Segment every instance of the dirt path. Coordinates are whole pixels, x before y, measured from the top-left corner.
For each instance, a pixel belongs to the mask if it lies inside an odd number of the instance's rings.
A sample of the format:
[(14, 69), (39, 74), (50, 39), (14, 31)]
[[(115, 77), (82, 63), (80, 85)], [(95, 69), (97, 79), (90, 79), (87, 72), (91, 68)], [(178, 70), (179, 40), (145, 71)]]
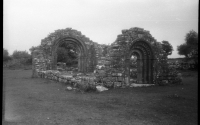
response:
[[(197, 96), (195, 92), (197, 92), (197, 81), (192, 78), (183, 86), (165, 87), (132, 88), (111, 90), (101, 93), (84, 93), (72, 91), (65, 91), (66, 86), (60, 83), (45, 79), (35, 78), (31, 78), (31, 70), (4, 70), (3, 76), (5, 99), (5, 125), (162, 125), (175, 125), (179, 124), (186, 125), (190, 124), (195, 125), (197, 118)], [(179, 94), (179, 98), (172, 96), (175, 94)], [(173, 97), (168, 98), (169, 95)]]

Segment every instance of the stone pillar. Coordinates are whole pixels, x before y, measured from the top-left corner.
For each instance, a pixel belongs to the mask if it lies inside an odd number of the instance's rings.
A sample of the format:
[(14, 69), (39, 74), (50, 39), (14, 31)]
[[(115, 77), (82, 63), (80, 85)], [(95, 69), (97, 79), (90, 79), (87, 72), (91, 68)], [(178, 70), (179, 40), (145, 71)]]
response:
[(32, 53), (32, 78), (34, 78), (38, 77), (38, 74), (36, 70), (36, 61), (38, 57), (38, 55), (40, 52), (40, 50), (34, 50)]
[(137, 75), (137, 80), (139, 84), (142, 84), (142, 73), (143, 63), (141, 59), (137, 59), (137, 70), (138, 68)]
[(142, 67), (141, 65), (142, 70), (141, 68), (142, 76), (142, 82), (144, 85), (144, 58), (141, 59)]
[(147, 84), (147, 60), (145, 56), (143, 63), (144, 61), (143, 67), (144, 71), (143, 69), (144, 73), (144, 74), (143, 79), (144, 77), (143, 83), (146, 84)]
[(150, 60), (150, 75), (149, 73), (150, 77), (149, 82), (151, 84), (153, 84), (153, 69), (154, 71), (153, 67), (154, 59), (152, 57)]
[(78, 57), (78, 72), (80, 72), (80, 70), (81, 64), (80, 66), (81, 62), (81, 59), (79, 58), (81, 58), (79, 54)]
[(149, 68), (148, 73), (149, 81), (148, 81), (150, 85), (151, 83), (151, 72), (152, 68), (151, 70), (152, 59), (150, 57), (149, 59), (148, 70)]
[(130, 66), (129, 62), (130, 64), (130, 59), (128, 57), (125, 61), (125, 74), (124, 72), (125, 78), (125, 82), (126, 86), (129, 86), (130, 84), (130, 68), (129, 64)]

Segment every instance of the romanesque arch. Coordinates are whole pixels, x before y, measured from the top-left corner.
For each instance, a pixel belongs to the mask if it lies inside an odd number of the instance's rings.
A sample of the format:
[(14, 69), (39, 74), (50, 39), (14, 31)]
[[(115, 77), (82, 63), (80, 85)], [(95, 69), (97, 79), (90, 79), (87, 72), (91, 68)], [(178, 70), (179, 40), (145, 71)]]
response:
[[(153, 83), (153, 70), (154, 53), (152, 49), (151, 45), (147, 44), (149, 43), (143, 39), (140, 38), (135, 40), (134, 41), (130, 46), (129, 49), (129, 55), (128, 59), (129, 61), (127, 66), (129, 70), (130, 58), (132, 54), (135, 54), (137, 57), (137, 71), (138, 75), (137, 79), (138, 83), (142, 83), (146, 84), (149, 83), (149, 84)], [(128, 71), (128, 77), (130, 77), (130, 71)]]
[[(57, 78), (57, 77), (64, 78), (59, 72), (51, 70), (57, 70), (57, 49), (64, 44), (69, 44), (74, 46), (79, 54), (78, 57), (78, 68), (79, 72), (87, 73), (88, 72), (93, 72), (97, 64), (97, 59), (100, 59), (101, 64), (105, 64), (105, 71), (103, 74), (106, 77), (102, 79), (102, 74), (96, 74), (97, 78), (97, 81), (100, 77), (100, 82), (109, 87), (130, 86), (134, 85), (135, 83), (144, 84), (165, 84), (169, 82), (172, 83), (180, 83), (181, 79), (176, 76), (178, 76), (176, 71), (168, 67), (167, 60), (167, 55), (162, 48), (162, 44), (154, 39), (149, 32), (141, 28), (134, 27), (127, 30), (122, 30), (122, 34), (118, 35), (116, 41), (108, 47), (108, 52), (105, 56), (103, 60), (101, 60), (102, 46), (92, 41), (88, 38), (83, 35), (79, 31), (68, 28), (60, 30), (57, 30), (49, 35), (41, 41), (41, 45), (38, 46), (36, 50), (32, 51), (33, 66), (33, 73), (32, 77), (45, 77), (42, 75), (46, 75), (45, 78), (55, 79), (61, 81), (63, 80)], [(130, 81), (131, 76), (130, 71), (130, 68), (134, 68), (132, 64), (136, 65), (137, 70), (131, 70), (132, 71), (137, 71), (136, 83), (134, 80)], [(133, 54), (136, 58), (132, 58)], [(54, 72), (54, 75), (51, 74)]]
[[(161, 48), (159, 42), (158, 42), (153, 38), (149, 32), (150, 31), (143, 30), (145, 29), (134, 27), (136, 28), (131, 28), (127, 30), (122, 30), (122, 34), (118, 35), (117, 39), (116, 40), (110, 47), (114, 49), (112, 50), (116, 50), (116, 46), (118, 51), (120, 51), (121, 55), (121, 61), (123, 66), (124, 70), (125, 81), (127, 85), (131, 84), (130, 77), (130, 72), (131, 56), (134, 55), (137, 57), (137, 83), (144, 84), (154, 84), (158, 73), (158, 67), (160, 66), (155, 66), (159, 61), (158, 56), (159, 58), (162, 49)], [(125, 50), (124, 52), (122, 51)]]
[(52, 69), (57, 69), (57, 49), (60, 45), (61, 47), (63, 43), (65, 43), (69, 44), (74, 45), (77, 50), (79, 54), (78, 55), (78, 71), (81, 72), (87, 72), (88, 62), (88, 51), (86, 46), (84, 42), (79, 39), (75, 38), (72, 35), (71, 37), (68, 36), (60, 38), (53, 43), (55, 44), (52, 44)]
[[(32, 53), (34, 62), (32, 63), (36, 63), (33, 66), (33, 75), (34, 73), (35, 74), (36, 70), (40, 71), (51, 70), (56, 70), (57, 68), (57, 51), (58, 47), (62, 46), (63, 43), (69, 44), (73, 45), (76, 49), (78, 53), (78, 71), (81, 72), (85, 73), (88, 72), (93, 72), (96, 66), (98, 52), (96, 52), (96, 47), (99, 45), (88, 38), (79, 31), (69, 28), (65, 28), (67, 29), (56, 30), (55, 32), (51, 33), (45, 38), (41, 40), (41, 44), (38, 49), (37, 51), (35, 51)], [(38, 51), (39, 51), (40, 54), (38, 54)], [(34, 74), (33, 76), (33, 77), (36, 76)]]

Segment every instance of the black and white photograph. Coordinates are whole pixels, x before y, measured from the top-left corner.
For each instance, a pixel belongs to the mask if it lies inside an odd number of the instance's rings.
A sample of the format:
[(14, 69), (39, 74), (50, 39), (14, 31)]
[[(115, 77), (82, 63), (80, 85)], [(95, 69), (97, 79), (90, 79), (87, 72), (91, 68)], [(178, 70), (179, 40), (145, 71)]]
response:
[(199, 19), (198, 15), (199, 5), (199, 0), (3, 0), (3, 75), (2, 124), (5, 125), (198, 125), (198, 27)]

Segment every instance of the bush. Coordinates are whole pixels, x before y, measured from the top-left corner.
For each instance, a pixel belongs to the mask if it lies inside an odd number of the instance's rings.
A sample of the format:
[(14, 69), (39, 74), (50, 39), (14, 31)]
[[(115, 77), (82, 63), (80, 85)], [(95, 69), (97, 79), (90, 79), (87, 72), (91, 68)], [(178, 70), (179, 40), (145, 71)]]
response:
[(6, 62), (12, 59), (9, 55), (9, 54), (7, 50), (3, 48), (3, 62)]
[(17, 50), (13, 52), (12, 57), (8, 56), (8, 54), (7, 50), (4, 49), (3, 66), (4, 67), (12, 69), (31, 69), (32, 59), (31, 55), (29, 54), (27, 53), (29, 52), (23, 51), (17, 51)]
[(19, 51), (15, 50), (12, 55), (13, 58), (16, 59), (26, 59), (31, 58), (31, 55), (26, 51)]
[(28, 63), (26, 59), (14, 59), (10, 60), (4, 63), (3, 67), (5, 67), (11, 69), (31, 69), (32, 67), (32, 66), (29, 62)]
[(13, 59), (9, 56), (4, 56), (3, 58), (3, 62), (7, 62), (8, 61)]

